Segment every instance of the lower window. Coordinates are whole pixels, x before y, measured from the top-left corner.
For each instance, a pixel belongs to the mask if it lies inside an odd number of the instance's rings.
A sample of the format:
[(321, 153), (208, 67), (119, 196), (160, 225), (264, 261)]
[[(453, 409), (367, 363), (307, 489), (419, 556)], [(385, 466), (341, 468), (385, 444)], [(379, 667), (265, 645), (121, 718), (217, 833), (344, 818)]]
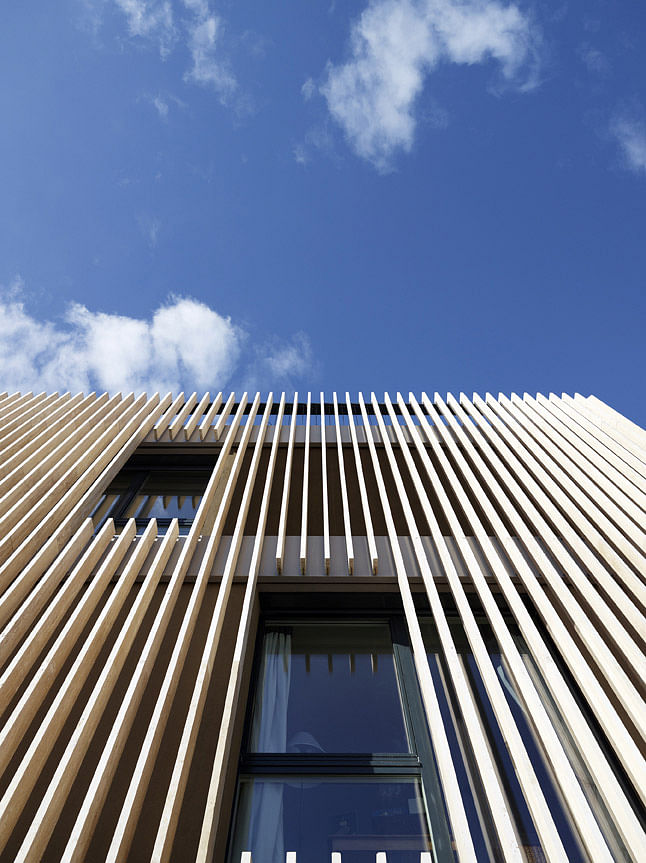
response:
[(296, 851), (298, 860), (329, 863), (332, 851), (341, 853), (343, 863), (375, 862), (375, 852), (387, 850), (389, 863), (419, 863), (421, 851), (430, 850), (427, 821), (419, 779), (397, 777), (325, 777), (315, 774), (310, 776), (245, 778), (240, 782), (236, 836), (231, 858), (239, 863), (243, 851), (251, 850), (254, 863), (272, 863), (285, 860), (286, 851)]

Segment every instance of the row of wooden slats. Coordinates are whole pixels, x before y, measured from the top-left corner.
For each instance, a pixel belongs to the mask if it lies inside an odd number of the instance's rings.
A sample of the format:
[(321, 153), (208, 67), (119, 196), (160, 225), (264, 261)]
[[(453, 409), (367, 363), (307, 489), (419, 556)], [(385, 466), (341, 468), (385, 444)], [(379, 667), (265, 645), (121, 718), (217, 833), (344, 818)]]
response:
[[(358, 398), (359, 415), (345, 394), (349, 438), (342, 434), (338, 398), (334, 393), (330, 425), (321, 424), (321, 443), (312, 440), (312, 394), (305, 400), (304, 465), (300, 495), (300, 566), (306, 575), (308, 542), (309, 460), (314, 447), (321, 448), (324, 559), (329, 572), (331, 493), (327, 465), (337, 459), (348, 576), (353, 575), (354, 555), (347, 467), (352, 462), (373, 573), (380, 571), (372, 512), (381, 506), (455, 845), (461, 862), (477, 860), (392, 512), (395, 505), (403, 514), (505, 862), (524, 860), (505, 797), (450, 630), (424, 539), (430, 535), (547, 860), (566, 862), (567, 856), (544, 793), (511, 712), (436, 513), (439, 506), (494, 633), (578, 835), (594, 863), (615, 859), (495, 598), (503, 596), (633, 861), (646, 859), (646, 836), (609, 760), (521, 596), (513, 574), (532, 603), (641, 800), (646, 803), (645, 709), (636, 680), (644, 680), (646, 434), (593, 398), (439, 397)], [(72, 828), (64, 859), (84, 860), (209, 511), (216, 509), (199, 567), (114, 832), (107, 860), (127, 860), (234, 495), (239, 503), (217, 599), (192, 688), (153, 851), (153, 860), (171, 861), (224, 621), (237, 635), (203, 815), (197, 860), (212, 860), (252, 630), (253, 610), (274, 482), (281, 488), (275, 568), (283, 570), (289, 506), (295, 489), (293, 471), (299, 400), (215, 396), (72, 396), (68, 394), (0, 396), (0, 705), (12, 705), (0, 731), (0, 772), (11, 771), (0, 804), (0, 849), (5, 847), (35, 788), (41, 802), (20, 846), (19, 860), (41, 860), (144, 618), (178, 541), (177, 521), (160, 537), (154, 519), (137, 541), (132, 518), (117, 538), (110, 519), (96, 535), (89, 515), (116, 474), (143, 440), (216, 440), (221, 451), (189, 533), (185, 539)], [(38, 779), (108, 638), (113, 644), (52, 776), (41, 789)], [(255, 536), (240, 618), (231, 622), (226, 613), (245, 531)], [(406, 489), (412, 484), (427, 526), (422, 532)], [(141, 577), (135, 602), (123, 619), (127, 594)], [(279, 445), (287, 446), (284, 473), (276, 474)], [(257, 523), (247, 524), (252, 503), (260, 494)], [(38, 716), (38, 725), (26, 748), (20, 744)], [(367, 470), (379, 501), (369, 500)], [(57, 691), (41, 711), (58, 674)], [(328, 403), (319, 395), (321, 417)]]

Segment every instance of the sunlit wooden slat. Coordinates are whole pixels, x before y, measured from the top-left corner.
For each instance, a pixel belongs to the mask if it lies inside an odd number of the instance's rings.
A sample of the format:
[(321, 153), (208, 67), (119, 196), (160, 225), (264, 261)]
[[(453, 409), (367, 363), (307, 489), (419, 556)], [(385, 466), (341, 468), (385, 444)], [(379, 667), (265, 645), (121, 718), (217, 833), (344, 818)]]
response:
[[(294, 392), (292, 412), (289, 429), (289, 435), (281, 500), (276, 553), (276, 566), (278, 574), (282, 573), (286, 538), (287, 516), (288, 511), (294, 448), (297, 425), (298, 405), (298, 393)], [(279, 427), (275, 434), (281, 435)]]

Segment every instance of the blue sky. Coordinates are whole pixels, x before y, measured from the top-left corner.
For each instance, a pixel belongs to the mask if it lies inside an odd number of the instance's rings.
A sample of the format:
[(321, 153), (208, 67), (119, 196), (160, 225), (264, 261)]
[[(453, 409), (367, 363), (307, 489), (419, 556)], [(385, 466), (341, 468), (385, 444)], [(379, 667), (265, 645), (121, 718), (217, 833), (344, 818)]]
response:
[(0, 355), (5, 389), (131, 388), (351, 390), (592, 392), (645, 426), (644, 327), (646, 320), (646, 4), (605, 0), (517, 3), (489, 0), (284, 0), (280, 3), (220, 0), (36, 0), (27, 4), (4, 4), (0, 36)]

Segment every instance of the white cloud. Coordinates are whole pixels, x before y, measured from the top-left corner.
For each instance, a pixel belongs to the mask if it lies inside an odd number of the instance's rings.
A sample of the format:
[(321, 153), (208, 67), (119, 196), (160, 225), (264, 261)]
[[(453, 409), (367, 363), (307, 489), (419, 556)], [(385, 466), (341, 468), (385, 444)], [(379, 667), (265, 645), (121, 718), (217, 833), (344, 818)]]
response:
[(224, 102), (236, 89), (236, 80), (226, 64), (219, 57), (217, 45), (222, 27), (221, 18), (211, 12), (208, 3), (203, 0), (184, 0), (185, 5), (193, 15), (192, 21), (187, 24), (188, 44), (192, 59), (192, 67), (185, 73), (185, 79), (203, 85), (212, 87)]
[(254, 357), (242, 374), (242, 388), (250, 392), (269, 389), (289, 391), (298, 387), (298, 382), (311, 378), (317, 367), (310, 342), (306, 334), (301, 332), (288, 339), (279, 340), (275, 337), (268, 339), (265, 344), (258, 345), (253, 352)]
[(158, 112), (160, 118), (166, 120), (168, 116), (169, 111), (169, 107), (167, 102), (162, 96), (158, 95), (152, 99), (152, 103)]
[(309, 341), (304, 333), (298, 333), (293, 338), (291, 342), (283, 345), (277, 345), (262, 358), (273, 378), (279, 379), (304, 376), (312, 365), (312, 353)]
[(137, 219), (139, 227), (143, 235), (146, 239), (150, 248), (153, 249), (157, 247), (161, 226), (161, 222), (158, 218), (145, 215), (140, 215)]
[(373, 0), (351, 28), (351, 58), (342, 65), (328, 65), (326, 79), (320, 89), (335, 120), (342, 126), (351, 145), (359, 155), (369, 160), (380, 170), (388, 170), (396, 150), (410, 151), (413, 143), (416, 125), (415, 104), (431, 71), (442, 62), (471, 65), (492, 59), (498, 61), (504, 81), (514, 83), (522, 90), (536, 86), (538, 33), (529, 18), (515, 5), (503, 5), (495, 0)]
[(114, 0), (127, 19), (130, 36), (146, 38), (158, 42), (160, 51), (164, 57), (169, 54), (177, 37), (172, 6), (169, 0)]
[(305, 101), (309, 101), (315, 93), (316, 86), (312, 78), (310, 76), (304, 83), (301, 88), (301, 92), (303, 97)]
[(579, 48), (579, 56), (590, 73), (595, 74), (601, 77), (605, 77), (609, 75), (611, 69), (609, 61), (603, 53), (588, 43), (583, 43)]
[(245, 330), (203, 303), (187, 297), (171, 297), (168, 303), (160, 306), (146, 319), (91, 310), (81, 304), (70, 304), (60, 321), (39, 321), (27, 310), (21, 281), (17, 279), (9, 289), (0, 288), (0, 361), (2, 389), (28, 391), (130, 391), (165, 392), (217, 390), (251, 375), (263, 386), (281, 387), (295, 378), (307, 377), (312, 365), (312, 353), (307, 338), (300, 333), (284, 345), (271, 340), (272, 346), (249, 346), (250, 336)]
[(293, 150), (293, 155), (295, 160), (297, 164), (304, 166), (308, 164), (310, 160), (310, 158), (305, 146), (301, 143), (299, 143), (294, 145)]
[[(226, 102), (237, 88), (237, 82), (226, 60), (222, 55), (221, 39), (224, 28), (223, 19), (214, 12), (210, 0), (113, 0), (125, 17), (129, 35), (157, 44), (164, 59), (182, 42), (192, 60), (183, 78), (187, 81), (211, 88), (218, 94), (222, 102)], [(164, 120), (168, 115), (168, 101), (159, 97), (152, 102)], [(93, 4), (95, 20), (100, 18), (100, 0), (86, 0), (88, 4)]]
[(611, 123), (611, 133), (619, 145), (627, 167), (635, 172), (646, 172), (646, 124), (637, 118), (625, 116), (619, 116)]

